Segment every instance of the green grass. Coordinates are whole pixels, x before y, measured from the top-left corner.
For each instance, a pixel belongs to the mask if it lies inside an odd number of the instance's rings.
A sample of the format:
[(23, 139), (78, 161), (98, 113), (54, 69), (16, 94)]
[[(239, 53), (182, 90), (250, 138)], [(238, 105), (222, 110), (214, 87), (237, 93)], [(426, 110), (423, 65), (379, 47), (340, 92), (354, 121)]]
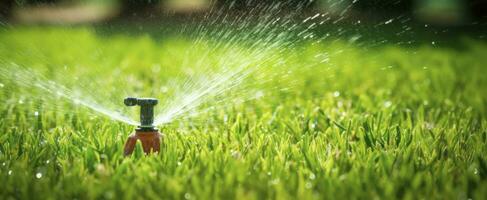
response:
[[(287, 67), (296, 70), (282, 84), (293, 84), (288, 91), (275, 90), (276, 80), (258, 86), (268, 94), (264, 98), (214, 110), (196, 117), (197, 124), (184, 120), (161, 127), (165, 135), (161, 155), (143, 156), (140, 149), (130, 158), (122, 158), (123, 144), (133, 127), (101, 117), (95, 117), (90, 110), (64, 102), (52, 106), (49, 101), (38, 98), (42, 92), (23, 87), (7, 78), (0, 78), (0, 139), (0, 199), (182, 199), (186, 198), (195, 199), (348, 199), (395, 198), (418, 199), (484, 199), (487, 195), (487, 77), (487, 42), (465, 39), (460, 41), (465, 48), (457, 49), (428, 45), (406, 48), (387, 43), (370, 49), (358, 48), (346, 40), (324, 41), (318, 45), (303, 43), (281, 55), (288, 58)], [(0, 57), (3, 67), (11, 63), (35, 69), (49, 78), (76, 85), (75, 77), (87, 77), (96, 84), (95, 94), (114, 93), (123, 86), (115, 84), (120, 77), (132, 77), (132, 82), (147, 86), (159, 86), (178, 72), (184, 49), (190, 48), (191, 40), (176, 36), (155, 38), (147, 35), (127, 35), (114, 33), (109, 36), (99, 35), (93, 28), (25, 27), (0, 31)], [(315, 55), (321, 52), (332, 52), (329, 62), (310, 67), (316, 63)], [(155, 64), (164, 69), (157, 73), (150, 71)], [(152, 94), (151, 87), (142, 87), (147, 94)], [(217, 60), (221, 53), (209, 59)], [(196, 56), (202, 49), (195, 49)], [(346, 50), (339, 54), (333, 54), (340, 50)]]

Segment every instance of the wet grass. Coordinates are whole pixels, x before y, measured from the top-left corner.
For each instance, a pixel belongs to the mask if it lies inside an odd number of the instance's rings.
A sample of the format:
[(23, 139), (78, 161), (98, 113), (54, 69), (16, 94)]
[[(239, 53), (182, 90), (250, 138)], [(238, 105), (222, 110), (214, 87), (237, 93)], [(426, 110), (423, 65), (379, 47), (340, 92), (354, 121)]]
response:
[[(372, 198), (443, 199), (483, 199), (487, 194), (487, 92), (486, 63), (487, 42), (467, 39), (461, 40), (464, 48), (460, 50), (431, 45), (406, 48), (390, 44), (377, 45), (373, 48), (359, 48), (345, 40), (322, 41), (316, 45), (304, 43), (281, 55), (288, 58), (288, 67), (296, 70), (284, 81), (270, 81), (260, 87), (267, 95), (261, 99), (241, 103), (207, 112), (191, 120), (183, 120), (161, 127), (165, 137), (161, 155), (143, 156), (139, 148), (131, 158), (122, 158), (123, 143), (133, 127), (94, 115), (89, 110), (55, 98), (41, 99), (42, 92), (22, 87), (8, 79), (0, 79), (0, 199), (161, 199), (256, 199), (260, 198), (283, 199), (368, 199)], [(111, 83), (118, 77), (134, 77), (126, 80), (138, 80), (140, 85), (159, 86), (180, 69), (174, 68), (191, 42), (184, 38), (170, 37), (155, 39), (146, 35), (113, 34), (109, 37), (98, 36), (91, 28), (16, 28), (0, 31), (0, 57), (3, 67), (9, 63), (34, 68), (54, 80), (74, 79), (89, 76), (89, 80), (96, 82), (97, 93), (111, 93), (122, 87)], [(312, 67), (306, 66), (316, 64), (316, 55), (325, 52), (330, 53), (329, 61)], [(276, 84), (292, 84), (286, 91), (273, 89)], [(162, 70), (153, 72), (154, 65), (160, 66)], [(151, 90), (148, 86), (139, 90)]]

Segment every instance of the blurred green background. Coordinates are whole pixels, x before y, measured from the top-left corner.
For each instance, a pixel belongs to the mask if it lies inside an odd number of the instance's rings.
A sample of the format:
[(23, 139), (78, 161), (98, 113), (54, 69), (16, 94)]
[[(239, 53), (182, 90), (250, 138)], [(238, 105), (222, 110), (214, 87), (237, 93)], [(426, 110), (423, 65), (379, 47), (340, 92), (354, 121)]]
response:
[[(206, 11), (213, 5), (222, 6), (227, 6), (231, 5), (235, 10), (252, 8), (258, 4), (269, 4), (282, 3), (286, 4), (289, 9), (293, 9), (304, 2), (306, 8), (314, 10), (318, 10), (341, 13), (345, 11), (350, 15), (373, 14), (376, 16), (396, 16), (400, 14), (406, 14), (411, 16), (416, 20), (435, 24), (448, 25), (452, 25), (467, 24), (472, 22), (485, 21), (487, 13), (487, 1), (479, 0), (365, 0), (316, 0), (312, 1), (292, 0), (263, 0), (259, 1), (237, 0), (85, 0), (2, 0), (0, 3), (0, 16), (3, 20), (10, 19), (14, 19), (22, 21), (53, 22), (67, 21), (72, 22), (77, 20), (70, 21), (65, 18), (74, 18), (78, 17), (78, 21), (93, 21), (116, 17), (153, 16), (166, 12), (173, 13), (194, 13)], [(72, 11), (54, 19), (49, 19), (49, 17), (39, 17), (39, 15), (46, 15), (46, 12), (50, 12), (52, 18), (56, 18), (54, 10), (46, 11), (47, 8), (56, 9), (55, 12), (61, 12), (58, 8), (62, 8), (66, 11)], [(37, 18), (32, 16), (37, 14)]]

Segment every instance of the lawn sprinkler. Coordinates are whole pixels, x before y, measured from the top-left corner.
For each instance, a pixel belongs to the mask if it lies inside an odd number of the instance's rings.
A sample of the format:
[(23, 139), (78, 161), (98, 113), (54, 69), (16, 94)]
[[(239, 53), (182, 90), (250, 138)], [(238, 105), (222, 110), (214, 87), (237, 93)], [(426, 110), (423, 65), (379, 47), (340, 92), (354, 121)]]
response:
[(140, 126), (137, 127), (134, 133), (130, 135), (125, 145), (124, 152), (124, 156), (128, 156), (132, 154), (134, 150), (137, 140), (140, 140), (143, 148), (144, 153), (147, 155), (153, 152), (159, 152), (162, 138), (162, 134), (160, 134), (157, 128), (153, 125), (154, 119), (154, 106), (158, 104), (158, 100), (154, 98), (137, 98), (129, 97), (123, 100), (126, 106), (140, 106)]

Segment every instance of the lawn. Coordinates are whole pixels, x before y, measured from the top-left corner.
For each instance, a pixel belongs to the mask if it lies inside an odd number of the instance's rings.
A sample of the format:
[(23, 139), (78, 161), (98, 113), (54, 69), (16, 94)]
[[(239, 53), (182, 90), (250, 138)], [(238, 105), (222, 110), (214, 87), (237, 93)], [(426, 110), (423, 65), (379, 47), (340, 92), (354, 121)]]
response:
[[(190, 36), (171, 34), (131, 34), (121, 31), (104, 32), (100, 27), (85, 26), (73, 27), (9, 27), (0, 31), (0, 191), (0, 199), (276, 199), (392, 199), (396, 198), (419, 199), (484, 199), (487, 195), (487, 59), (487, 42), (467, 37), (456, 40), (456, 47), (419, 43), (410, 47), (388, 42), (372, 45), (352, 43), (348, 38), (327, 38), (318, 43), (302, 40), (281, 51), (280, 46), (255, 52), (248, 44), (233, 43), (229, 48), (207, 50), (208, 46), (225, 44), (227, 39), (203, 38), (198, 47)], [(67, 87), (59, 91), (96, 101), (110, 109), (120, 109), (134, 117), (137, 110), (124, 108), (123, 96), (136, 94), (156, 97), (162, 100), (156, 114), (161, 114), (184, 89), (181, 85), (185, 77), (218, 72), (218, 62), (229, 59), (232, 67), (248, 62), (261, 67), (224, 94), (213, 94), (198, 106), (199, 114), (185, 113), (169, 123), (158, 126), (165, 136), (161, 154), (144, 156), (139, 146), (133, 156), (126, 158), (122, 156), (124, 141), (135, 127), (111, 119), (79, 104), (74, 104), (55, 91), (47, 92), (34, 85), (49, 80), (57, 82), (47, 84), (49, 88)], [(198, 61), (204, 61), (201, 68), (190, 68)]]

